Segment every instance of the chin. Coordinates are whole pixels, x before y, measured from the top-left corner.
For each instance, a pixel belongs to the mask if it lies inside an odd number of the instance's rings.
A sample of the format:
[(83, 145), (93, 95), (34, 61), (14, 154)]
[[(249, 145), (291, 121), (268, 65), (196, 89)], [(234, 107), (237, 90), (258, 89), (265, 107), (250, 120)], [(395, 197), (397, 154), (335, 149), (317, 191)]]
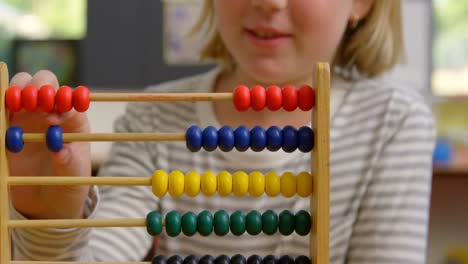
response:
[(288, 82), (291, 78), (291, 74), (289, 74), (286, 67), (281, 67), (281, 64), (272, 65), (270, 64), (267, 65), (263, 64), (254, 65), (248, 66), (246, 70), (247, 70), (250, 75), (257, 81), (261, 83), (269, 85), (273, 84), (277, 85), (278, 84), (282, 84)]

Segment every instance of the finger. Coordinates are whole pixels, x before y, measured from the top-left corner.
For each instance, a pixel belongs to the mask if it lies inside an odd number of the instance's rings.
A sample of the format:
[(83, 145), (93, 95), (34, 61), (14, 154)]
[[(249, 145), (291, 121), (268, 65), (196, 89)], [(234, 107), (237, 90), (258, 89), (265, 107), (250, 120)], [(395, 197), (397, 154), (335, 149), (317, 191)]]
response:
[(34, 85), (39, 88), (44, 85), (50, 85), (54, 87), (54, 88), (58, 90), (59, 84), (57, 77), (50, 71), (46, 70), (41, 70), (36, 73), (33, 77), (30, 83), (32, 85)]
[(89, 133), (90, 131), (89, 123), (86, 113), (79, 113), (75, 111), (70, 112), (57, 114), (57, 113), (50, 114), (46, 117), (48, 125), (59, 125), (63, 127), (64, 132), (71, 133)]
[(30, 83), (33, 78), (29, 73), (23, 72), (21, 72), (14, 75), (10, 82), (10, 86), (13, 86), (24, 87), (28, 84)]

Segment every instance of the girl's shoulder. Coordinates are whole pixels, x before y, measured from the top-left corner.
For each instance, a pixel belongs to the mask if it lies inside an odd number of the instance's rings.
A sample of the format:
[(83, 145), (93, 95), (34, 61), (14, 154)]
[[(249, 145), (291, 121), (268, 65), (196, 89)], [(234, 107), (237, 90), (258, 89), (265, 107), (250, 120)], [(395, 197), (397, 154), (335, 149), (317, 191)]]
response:
[(411, 82), (398, 79), (397, 75), (384, 75), (374, 78), (363, 78), (355, 80), (350, 86), (344, 103), (351, 107), (372, 112), (384, 108), (388, 111), (395, 112), (404, 112), (416, 110), (431, 114), (430, 90), (419, 87)]
[(430, 92), (415, 86), (391, 76), (382, 76), (377, 78), (367, 79), (362, 78), (354, 81), (349, 87), (334, 120), (337, 127), (345, 127), (353, 131), (371, 130), (378, 134), (380, 128), (391, 134), (399, 130), (403, 127), (414, 129), (418, 127), (423, 127), (429, 133), (433, 133), (435, 126), (435, 120), (430, 101)]

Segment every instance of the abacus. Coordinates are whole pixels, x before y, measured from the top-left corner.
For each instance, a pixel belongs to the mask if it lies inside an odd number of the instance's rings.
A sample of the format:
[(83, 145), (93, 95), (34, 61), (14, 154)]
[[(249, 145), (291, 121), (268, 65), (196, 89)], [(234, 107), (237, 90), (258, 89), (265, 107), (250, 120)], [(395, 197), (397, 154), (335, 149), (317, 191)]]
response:
[[(7, 64), (0, 63), (1, 112), (0, 119), (0, 213), (0, 259), (2, 264), (59, 263), (55, 262), (11, 261), (11, 249), (10, 230), (14, 228), (62, 228), (145, 227), (150, 235), (159, 235), (164, 229), (168, 236), (173, 237), (182, 233), (188, 236), (198, 233), (204, 236), (215, 234), (219, 236), (230, 232), (236, 235), (249, 234), (258, 235), (262, 232), (268, 235), (279, 231), (283, 235), (288, 235), (295, 231), (300, 235), (315, 234), (310, 236), (310, 253), (313, 263), (329, 264), (329, 194), (330, 190), (329, 175), (329, 104), (330, 72), (328, 63), (317, 63), (314, 68), (314, 87), (304, 86), (298, 89), (292, 86), (265, 88), (256, 86), (251, 89), (244, 86), (237, 87), (233, 93), (192, 93), (188, 94), (126, 93), (91, 94), (84, 86), (74, 90), (68, 87), (62, 87), (56, 92), (52, 87), (27, 87), (22, 90), (16, 87), (9, 87)], [(8, 152), (19, 152), (27, 142), (45, 142), (51, 151), (59, 151), (63, 143), (72, 141), (185, 141), (189, 150), (195, 152), (203, 148), (210, 152), (218, 147), (223, 151), (229, 151), (235, 148), (241, 152), (250, 147), (253, 151), (275, 151), (281, 148), (287, 152), (299, 151), (311, 153), (311, 172), (304, 172), (297, 175), (286, 173), (280, 176), (273, 172), (264, 176), (258, 172), (237, 172), (232, 175), (224, 170), (217, 175), (212, 172), (206, 172), (201, 175), (192, 171), (185, 175), (179, 171), (166, 172), (159, 170), (151, 177), (9, 177)], [(183, 133), (64, 134), (60, 127), (50, 127), (45, 134), (24, 133), (19, 127), (9, 127), (8, 116), (10, 111), (19, 111), (22, 107), (27, 111), (50, 111), (54, 109), (63, 112), (70, 111), (73, 107), (78, 111), (86, 111), (91, 101), (213, 101), (217, 100), (232, 101), (240, 112), (250, 108), (259, 111), (267, 107), (273, 111), (282, 107), (288, 111), (298, 108), (309, 111), (312, 107), (312, 129), (305, 127), (298, 130), (288, 125), (283, 130), (273, 126), (267, 130), (257, 126), (250, 131), (242, 126), (235, 130), (224, 126), (218, 132), (214, 127), (200, 128), (193, 126)], [(301, 211), (294, 214), (286, 210), (278, 215), (269, 209), (262, 214), (254, 210), (247, 214), (237, 211), (230, 216), (222, 209), (213, 215), (206, 210), (197, 215), (189, 212), (181, 216), (177, 211), (171, 211), (164, 218), (156, 211), (148, 213), (145, 218), (137, 219), (21, 220), (10, 220), (9, 203), (9, 185), (103, 185), (152, 186), (153, 193), (160, 197), (169, 194), (176, 198), (183, 194), (193, 197), (202, 193), (209, 196), (217, 191), (221, 197), (231, 195), (241, 196), (249, 194), (255, 198), (262, 195), (291, 197), (297, 194), (303, 197), (311, 197), (312, 218), (308, 212)], [(151, 263), (246, 263), (246, 259), (241, 255), (212, 257), (207, 255), (202, 257), (188, 256), (183, 260), (176, 255), (167, 259), (163, 256), (156, 256)], [(286, 255), (279, 258), (269, 255), (263, 258), (255, 255), (249, 257), (247, 263), (311, 263), (311, 258), (301, 255), (294, 259)]]

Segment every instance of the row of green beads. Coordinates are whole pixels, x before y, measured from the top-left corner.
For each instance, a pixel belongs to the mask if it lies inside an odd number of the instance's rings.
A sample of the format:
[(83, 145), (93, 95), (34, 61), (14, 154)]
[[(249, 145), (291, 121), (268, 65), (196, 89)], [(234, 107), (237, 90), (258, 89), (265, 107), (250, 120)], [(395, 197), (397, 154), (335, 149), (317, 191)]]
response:
[[(278, 231), (283, 235), (291, 235), (295, 230), (297, 234), (304, 236), (310, 233), (311, 226), (311, 218), (309, 213), (303, 210), (299, 211), (295, 215), (287, 210), (282, 211), (279, 216), (271, 210), (267, 210), (262, 214), (255, 210), (251, 211), (246, 215), (240, 211), (234, 212), (231, 216), (224, 210), (217, 211), (214, 216), (207, 210), (201, 212), (198, 216), (192, 212), (187, 212), (182, 217), (178, 211), (172, 211), (167, 214), (165, 219), (166, 233), (171, 237), (177, 236), (182, 232), (187, 236), (192, 236), (197, 232), (203, 236), (208, 236), (213, 232), (219, 236), (225, 236), (230, 230), (233, 235), (240, 236), (246, 232), (251, 235), (257, 235), (262, 232), (268, 235), (272, 235)], [(154, 236), (161, 234), (163, 228), (162, 217), (157, 211), (152, 211), (147, 216), (147, 230), (149, 234)]]

